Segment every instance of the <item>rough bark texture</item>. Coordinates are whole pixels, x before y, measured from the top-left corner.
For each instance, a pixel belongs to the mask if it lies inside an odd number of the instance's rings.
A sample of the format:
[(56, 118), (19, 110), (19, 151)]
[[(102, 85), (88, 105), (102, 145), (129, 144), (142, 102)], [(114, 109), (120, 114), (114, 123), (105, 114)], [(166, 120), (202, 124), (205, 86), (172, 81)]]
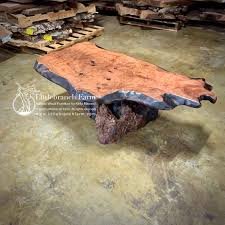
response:
[(207, 2), (205, 3), (210, 2), (214, 2), (221, 3), (225, 3), (225, 0), (195, 0), (193, 1), (200, 2)]
[(121, 2), (128, 5), (133, 5), (142, 7), (146, 6), (163, 7), (178, 5), (186, 5), (190, 3), (192, 1), (186, 0), (122, 0)]
[(11, 13), (14, 13), (22, 11), (22, 10), (31, 8), (35, 6), (36, 5), (30, 4), (20, 4), (13, 2), (3, 2), (5, 3), (0, 3), (0, 11)]
[(167, 1), (135, 0), (121, 0), (121, 3), (116, 3), (116, 10), (120, 16), (131, 16), (146, 20), (151, 20), (149, 21), (155, 20), (166, 21), (170, 20), (182, 22), (199, 22), (203, 24), (207, 25), (207, 23), (211, 23), (219, 26), (224, 25), (225, 19), (225, 9), (223, 4), (218, 3), (214, 2), (198, 1), (175, 1), (171, 0)]
[(119, 15), (121, 16), (125, 16), (129, 15), (133, 16), (138, 17), (141, 19), (150, 19), (148, 20), (157, 19), (172, 19), (172, 20), (176, 19), (176, 15), (184, 11), (185, 9), (181, 7), (172, 7), (160, 9), (152, 9), (154, 10), (148, 9), (143, 10), (141, 9), (127, 7), (119, 3), (117, 4), (116, 5), (116, 9)]
[(203, 21), (210, 22), (225, 23), (225, 9), (216, 9), (204, 8), (200, 8), (202, 9), (194, 10), (193, 10), (187, 13), (186, 18), (187, 20), (192, 21)]
[(122, 102), (114, 104), (108, 105), (101, 104), (97, 109), (96, 123), (97, 135), (98, 139), (101, 144), (108, 144), (113, 143), (119, 140), (123, 136), (129, 132), (135, 131), (144, 126), (151, 120), (156, 119), (158, 114), (158, 110), (154, 109), (150, 109), (143, 105), (138, 104), (134, 102)]
[(69, 37), (69, 36), (72, 32), (72, 29), (66, 29), (62, 30), (63, 29), (59, 30), (51, 31), (45, 34), (35, 35), (26, 35), (16, 34), (15, 33), (14, 38), (17, 38), (21, 40), (25, 40), (30, 41), (34, 43), (38, 41), (45, 40), (49, 40), (46, 37), (46, 35), (53, 40), (51, 41), (62, 40), (63, 40)]
[(3, 27), (0, 25), (0, 44), (3, 44), (11, 40), (12, 33), (11, 32), (7, 30)]

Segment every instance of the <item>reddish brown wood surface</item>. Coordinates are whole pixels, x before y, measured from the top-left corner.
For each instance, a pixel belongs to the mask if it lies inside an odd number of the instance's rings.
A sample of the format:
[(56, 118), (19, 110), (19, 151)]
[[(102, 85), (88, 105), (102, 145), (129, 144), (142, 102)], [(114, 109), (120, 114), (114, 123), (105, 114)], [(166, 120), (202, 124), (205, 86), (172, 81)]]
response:
[(38, 64), (42, 64), (55, 74), (66, 79), (77, 90), (89, 92), (99, 98), (117, 91), (134, 91), (145, 95), (155, 99), (158, 101), (163, 101), (163, 94), (170, 94), (194, 101), (198, 102), (203, 96), (209, 97), (212, 102), (216, 102), (216, 97), (213, 92), (205, 88), (206, 86), (204, 80), (200, 79), (191, 79), (186, 76), (174, 73), (168, 72), (152, 64), (128, 56), (123, 54), (105, 50), (97, 47), (95, 44), (88, 42), (83, 42), (62, 50), (50, 53), (38, 59)]

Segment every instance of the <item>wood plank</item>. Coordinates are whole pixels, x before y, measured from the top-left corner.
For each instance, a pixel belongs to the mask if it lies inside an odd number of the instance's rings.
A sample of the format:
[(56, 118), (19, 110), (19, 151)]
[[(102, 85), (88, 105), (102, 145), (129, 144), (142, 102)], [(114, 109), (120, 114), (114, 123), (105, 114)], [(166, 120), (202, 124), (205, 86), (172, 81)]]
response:
[(47, 0), (47, 2), (59, 2), (60, 3), (68, 1), (66, 0)]
[(47, 52), (47, 53), (52, 51), (52, 48), (46, 47), (40, 47), (39, 49), (45, 52)]
[(47, 46), (47, 45), (51, 43), (48, 41), (42, 40), (35, 43), (28, 41), (24, 40), (12, 39), (9, 42), (9, 44), (15, 46), (19, 47), (24, 46), (34, 48), (38, 48)]
[(93, 36), (98, 36), (102, 35), (102, 34), (104, 30), (104, 29), (102, 26), (101, 29), (96, 29), (96, 31), (94, 31), (90, 34)]
[(72, 37), (68, 37), (67, 40), (72, 41), (74, 41), (78, 38)]
[(31, 3), (36, 1), (34, 0), (10, 0), (10, 2), (14, 2), (23, 4), (26, 3)]
[(83, 29), (91, 32), (96, 31), (96, 28), (86, 27), (83, 28)]
[[(192, 1), (182, 0), (143, 0), (121, 0), (120, 2), (130, 7), (136, 8), (142, 4), (142, 6), (147, 8), (148, 6), (164, 8), (162, 7), (169, 7), (179, 5), (189, 5), (193, 2)], [(220, 0), (216, 0), (214, 1), (218, 1)], [(201, 1), (203, 0), (199, 0)]]
[(148, 9), (144, 10), (131, 7), (127, 7), (120, 3), (117, 3), (116, 6), (116, 8), (118, 12), (119, 16), (132, 16), (137, 17), (141, 19), (153, 20), (154, 19), (176, 19), (176, 18), (173, 14), (164, 12), (162, 10), (158, 12), (156, 12), (152, 10)]
[(76, 32), (82, 34), (87, 35), (85, 34), (90, 34), (90, 31), (87, 31), (79, 29), (75, 29)]
[(8, 15), (8, 22), (12, 22), (18, 24), (21, 28), (25, 28), (31, 26), (34, 22), (45, 21), (43, 20), (50, 21), (54, 21), (71, 17), (75, 16), (76, 14), (73, 8), (69, 10), (61, 10), (57, 12), (49, 12), (45, 14), (39, 14), (32, 16), (26, 16), (22, 14), (12, 14), (10, 18)]
[[(27, 16), (20, 13), (21, 14), (11, 14), (7, 15), (8, 19), (8, 22), (14, 23), (18, 25), (21, 28), (25, 28), (31, 26), (34, 22), (45, 21), (50, 21), (48, 22), (60, 20), (76, 16), (77, 14), (85, 12), (93, 11), (94, 7), (92, 4), (88, 6), (87, 7), (80, 3), (77, 3), (77, 7), (76, 9), (72, 8), (67, 10), (60, 10), (56, 12), (53, 12), (53, 11), (43, 14), (38, 14), (31, 16)], [(53, 8), (54, 10), (54, 6), (52, 6)]]
[(66, 40), (58, 42), (63, 45), (66, 45), (70, 43), (70, 41), (64, 41)]
[(46, 13), (51, 11), (52, 9), (50, 6), (42, 5), (43, 6), (33, 7), (29, 9), (24, 10), (23, 9), (22, 14), (28, 16), (32, 16), (38, 14)]
[[(106, 100), (108, 105), (116, 100), (127, 100), (137, 102), (151, 108), (163, 110), (168, 110), (180, 105), (184, 105), (195, 108), (201, 106), (201, 100), (208, 100), (214, 104), (217, 100), (216, 96), (211, 90), (211, 86), (205, 82), (205, 79), (193, 79), (181, 74), (166, 71), (150, 63), (137, 59), (131, 57), (121, 53), (109, 51), (98, 47), (93, 43), (88, 42), (84, 42), (72, 46), (63, 50), (57, 51), (38, 58), (35, 68), (40, 73), (45, 76), (49, 72), (67, 80), (71, 86), (65, 85), (64, 81), (60, 84), (65, 88), (76, 87), (76, 90), (87, 92), (96, 97), (103, 105)], [(56, 77), (51, 75), (50, 79), (58, 84), (61, 80)], [(39, 65), (45, 65), (44, 69), (40, 69)], [(126, 82), (131, 79), (133, 82)], [(107, 95), (107, 100), (104, 99)]]
[(88, 27), (92, 28), (101, 29), (105, 29), (103, 27), (95, 25), (88, 25)]
[(35, 6), (32, 4), (22, 4), (10, 2), (6, 2), (4, 3), (0, 3), (0, 11), (10, 13), (14, 13), (19, 12), (25, 9), (29, 9)]
[(131, 16), (120, 16), (119, 19), (120, 23), (123, 24), (127, 25), (136, 26), (142, 27), (155, 29), (162, 30), (173, 31), (177, 32), (182, 26), (182, 24), (180, 21), (176, 22), (165, 21), (155, 20), (147, 21), (149, 20), (142, 20), (142, 19)]
[(84, 35), (77, 33), (72, 33), (71, 35), (74, 37), (80, 37), (84, 36)]
[(57, 49), (63, 46), (59, 44), (51, 44), (48, 46), (56, 49)]
[(23, 10), (22, 13), (23, 14), (27, 16), (32, 16), (38, 14), (42, 14), (50, 12), (63, 10), (65, 8), (65, 4), (57, 3), (49, 3), (46, 5), (41, 5), (34, 7), (33, 7), (29, 9)]
[(101, 29), (94, 30), (96, 31), (88, 32), (90, 33), (85, 35), (76, 33), (71, 34), (71, 36), (62, 41), (58, 42), (57, 42), (53, 44), (48, 41), (42, 40), (34, 43), (29, 41), (19, 40), (15, 40), (13, 39), (9, 44), (13, 46), (21, 47), (24, 46), (41, 50), (45, 52), (49, 52), (56, 51), (59, 49), (67, 48), (68, 47), (75, 44), (83, 41), (88, 40), (92, 38), (101, 34), (102, 34), (103, 30), (102, 26)]

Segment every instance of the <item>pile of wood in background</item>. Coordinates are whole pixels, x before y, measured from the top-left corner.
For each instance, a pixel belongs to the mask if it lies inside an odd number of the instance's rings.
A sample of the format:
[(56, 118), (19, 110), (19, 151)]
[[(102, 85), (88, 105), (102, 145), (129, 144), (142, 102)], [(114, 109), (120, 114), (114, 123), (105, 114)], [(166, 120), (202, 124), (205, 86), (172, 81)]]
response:
[(117, 4), (118, 0), (77, 0), (80, 2), (84, 4), (88, 4), (93, 3), (94, 5), (95, 3), (96, 9), (100, 14), (109, 15), (113, 15), (117, 14), (116, 7), (116, 2)]
[[(96, 13), (96, 9), (94, 4), (85, 5), (76, 1), (70, 0), (69, 1), (63, 0), (44, 0), (40, 1), (30, 0), (8, 0), (0, 3), (0, 22), (1, 30), (0, 34), (4, 32), (8, 33), (8, 37), (12, 37), (11, 41), (15, 41), (23, 43), (38, 43), (41, 45), (45, 46), (47, 42), (55, 43), (55, 41), (64, 40), (70, 36), (74, 31), (74, 29), (80, 28), (81, 29), (88, 24), (90, 25), (94, 22)], [(10, 41), (6, 37), (3, 42)]]
[[(74, 34), (75, 29), (82, 29), (88, 24), (92, 24), (96, 17), (96, 7), (101, 12), (105, 12), (105, 14), (110, 14), (114, 12), (118, 13), (121, 24), (129, 24), (143, 27), (177, 31), (187, 24), (208, 25), (212, 24), (218, 26), (225, 27), (225, 0), (135, 0), (14, 0), (0, 1), (0, 42), (5, 43), (12, 39), (11, 44), (18, 46), (26, 46), (30, 47), (41, 48), (57, 41), (70, 39), (69, 41), (75, 42), (74, 38), (81, 38), (77, 41), (90, 38), (88, 37), (81, 37), (80, 34), (88, 36), (88, 32), (92, 32), (91, 37), (100, 35), (101, 31), (100, 27), (87, 27), (85, 31), (81, 32), (77, 30), (78, 34)], [(32, 46), (32, 43), (38, 43), (38, 45)], [(56, 44), (53, 48), (57, 48)]]
[[(225, 0), (215, 0), (215, 2), (208, 2), (200, 0), (196, 0), (189, 8), (188, 12), (185, 14), (184, 19), (185, 21), (189, 22), (205, 24), (212, 24), (220, 26), (225, 27)], [(181, 19), (183, 19), (182, 16)]]
[(216, 2), (210, 3), (208, 1), (200, 0), (193, 1), (181, 0), (120, 0), (120, 2), (116, 4), (116, 9), (120, 17), (120, 21), (121, 23), (134, 25), (146, 27), (151, 27), (161, 29), (165, 29), (169, 27), (170, 30), (178, 30), (185, 24), (192, 22), (198, 22), (202, 24), (211, 24), (225, 26), (225, 4), (225, 0), (216, 0)]

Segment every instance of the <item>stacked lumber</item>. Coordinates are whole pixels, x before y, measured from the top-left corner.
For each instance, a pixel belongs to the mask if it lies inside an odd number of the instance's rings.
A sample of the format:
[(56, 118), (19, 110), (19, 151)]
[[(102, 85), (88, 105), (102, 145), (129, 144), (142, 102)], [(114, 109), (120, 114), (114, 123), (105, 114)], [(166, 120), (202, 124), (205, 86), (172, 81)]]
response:
[(12, 33), (12, 37), (8, 44), (15, 44), (21, 43), (20, 46), (32, 46), (32, 44), (40, 46), (45, 46), (50, 43), (54, 43), (58, 41), (66, 40), (73, 33), (75, 29), (81, 29), (86, 26), (94, 23), (95, 19), (96, 11), (95, 5), (91, 4), (85, 5), (72, 0), (67, 1), (65, 0), (44, 0), (40, 1), (30, 0), (15, 0), (11, 1), (7, 1), (0, 3), (0, 25), (6, 30)]
[[(116, 9), (120, 17), (120, 21), (121, 23), (134, 25), (160, 29), (174, 30), (176, 31), (180, 29), (183, 25), (189, 22), (198, 21), (204, 22), (208, 23), (213, 22), (219, 25), (225, 25), (225, 5), (222, 4), (225, 0), (216, 0), (212, 3), (207, 2), (199, 0), (194, 1), (182, 0), (120, 0), (120, 2), (116, 4)], [(219, 2), (221, 3), (215, 3), (215, 1)]]
[(116, 2), (115, 0), (95, 0), (94, 3), (96, 6), (97, 11), (100, 13), (108, 15), (111, 14), (115, 14), (117, 13), (116, 8), (115, 6)]
[(170, 0), (138, 1), (130, 0), (122, 0), (121, 3), (117, 3), (116, 6), (117, 11), (120, 16), (120, 21), (121, 23), (134, 25), (152, 28), (160, 29), (164, 29), (176, 31), (180, 29), (183, 25), (178, 16), (186, 13), (188, 9), (189, 4), (190, 3), (186, 1)]
[[(212, 0), (213, 3), (207, 3), (203, 1), (196, 0), (196, 2), (191, 6), (189, 10), (185, 16), (186, 21), (198, 23), (198, 22), (204, 24), (208, 23), (216, 25), (220, 25), (225, 26), (225, 1), (223, 0)], [(213, 2), (216, 1), (217, 1), (217, 3)]]

